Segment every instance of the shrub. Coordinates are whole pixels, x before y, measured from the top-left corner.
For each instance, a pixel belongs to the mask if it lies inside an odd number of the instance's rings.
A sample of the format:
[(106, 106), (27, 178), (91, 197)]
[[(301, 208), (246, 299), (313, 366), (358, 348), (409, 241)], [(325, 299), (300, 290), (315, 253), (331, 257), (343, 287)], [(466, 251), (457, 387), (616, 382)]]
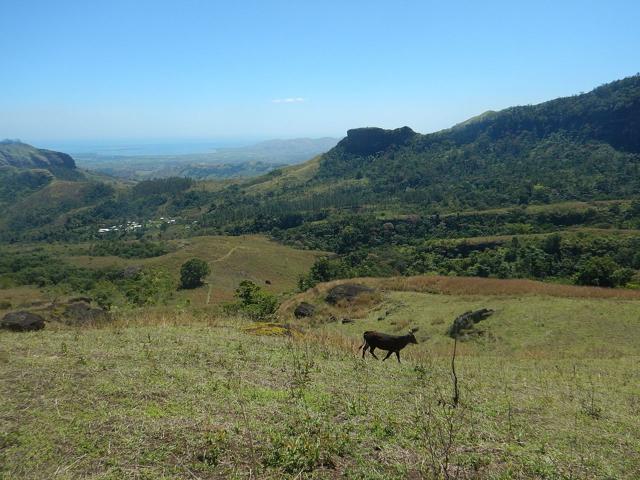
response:
[(186, 289), (191, 289), (203, 285), (203, 280), (210, 272), (210, 268), (205, 261), (197, 258), (193, 258), (184, 263), (181, 267), (181, 288)]
[(167, 301), (175, 289), (175, 285), (168, 270), (162, 267), (143, 269), (139, 274), (124, 285), (125, 295), (128, 301), (135, 306), (140, 306), (151, 305)]
[(616, 286), (616, 279), (614, 275), (619, 267), (613, 260), (607, 257), (592, 257), (582, 263), (578, 270), (576, 277), (576, 283), (582, 285), (586, 285), (606, 287), (612, 287)]
[(99, 280), (96, 284), (91, 292), (91, 295), (95, 302), (102, 308), (109, 311), (120, 295), (120, 293), (117, 288), (112, 282), (105, 280)]
[(272, 294), (263, 290), (261, 287), (250, 281), (244, 279), (239, 285), (235, 292), (235, 296), (237, 302), (228, 306), (226, 310), (233, 311), (237, 311), (245, 314), (254, 319), (262, 319), (271, 315), (277, 310), (278, 304), (277, 298)]

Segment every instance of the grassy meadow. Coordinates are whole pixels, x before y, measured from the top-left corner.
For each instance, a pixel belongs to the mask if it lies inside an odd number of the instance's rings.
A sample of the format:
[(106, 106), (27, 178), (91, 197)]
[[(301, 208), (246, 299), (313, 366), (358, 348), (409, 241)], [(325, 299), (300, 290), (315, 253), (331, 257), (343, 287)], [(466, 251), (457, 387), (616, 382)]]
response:
[[(281, 306), (281, 325), (257, 326), (242, 318), (220, 316), (207, 306), (181, 313), (153, 311), (124, 315), (108, 324), (76, 329), (50, 324), (45, 331), (22, 334), (0, 333), (0, 478), (192, 478), (348, 478), (359, 479), (416, 478), (477, 479), (537, 478), (554, 479), (601, 478), (637, 479), (640, 472), (640, 298), (625, 291), (595, 289), (489, 280), (418, 277), (411, 279), (362, 280), (376, 285), (379, 291), (353, 306), (330, 307), (321, 301), (329, 286), (323, 284)], [(363, 330), (402, 332), (417, 325), (419, 343), (402, 350), (403, 363), (360, 358), (357, 351)], [(457, 344), (456, 368), (461, 394), (460, 406), (452, 408), (451, 354), (453, 343), (444, 333), (454, 318), (468, 309), (494, 308), (495, 314), (476, 326), (483, 332)], [(312, 320), (292, 320), (289, 315), (291, 304), (306, 298), (320, 310)], [(342, 317), (353, 319), (355, 323), (341, 324)]]
[(240, 281), (248, 279), (270, 291), (278, 294), (295, 291), (298, 276), (308, 271), (319, 253), (307, 250), (299, 250), (276, 243), (261, 235), (249, 235), (245, 236), (203, 236), (171, 241), (170, 244), (175, 250), (163, 256), (144, 259), (125, 259), (111, 256), (103, 257), (95, 257), (71, 254), (67, 257), (70, 262), (79, 266), (99, 268), (114, 265), (124, 267), (129, 265), (162, 266), (175, 273), (177, 281), (181, 265), (191, 258), (197, 257), (207, 262), (211, 268), (211, 274), (206, 278), (207, 288), (177, 292), (176, 299), (189, 299), (193, 305), (201, 306), (231, 300)]

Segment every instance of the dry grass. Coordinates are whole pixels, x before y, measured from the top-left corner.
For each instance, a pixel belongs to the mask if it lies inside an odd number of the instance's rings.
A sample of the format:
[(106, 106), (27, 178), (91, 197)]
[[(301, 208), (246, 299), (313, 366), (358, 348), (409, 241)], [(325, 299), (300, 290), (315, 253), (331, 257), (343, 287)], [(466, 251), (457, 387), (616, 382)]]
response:
[(300, 302), (305, 301), (312, 303), (318, 299), (324, 297), (331, 288), (337, 285), (347, 283), (359, 283), (383, 291), (401, 291), (453, 295), (484, 295), (507, 296), (545, 296), (569, 298), (602, 299), (620, 299), (635, 300), (640, 299), (640, 290), (618, 289), (555, 284), (523, 279), (500, 279), (468, 277), (435, 276), (421, 276), (378, 278), (361, 278), (342, 280), (337, 280), (320, 284), (283, 302), (279, 310), (279, 314), (284, 317), (289, 317)]
[(396, 277), (385, 279), (363, 279), (363, 283), (369, 285), (371, 284), (386, 290), (409, 291), (446, 294), (452, 295), (537, 295), (572, 298), (599, 298), (640, 299), (640, 290), (616, 289), (596, 287), (586, 287), (570, 285), (554, 284), (522, 279), (497, 279), (470, 277), (424, 276), (415, 276), (413, 277)]
[[(451, 396), (449, 357), (408, 350), (402, 364), (357, 358), (358, 338), (336, 330), (310, 329), (300, 338), (246, 334), (247, 322), (236, 318), (171, 318), (158, 312), (137, 318), (148, 325), (129, 324), (17, 334), (0, 332), (0, 394), (4, 401), (0, 417), (0, 479), (74, 478), (119, 479), (125, 478), (360, 479), (442, 478), (445, 472), (459, 479), (637, 479), (640, 466), (640, 399), (637, 354), (612, 360), (584, 357), (579, 359), (526, 357), (510, 354), (481, 353), (471, 344), (461, 344), (458, 366), (462, 393), (459, 411), (446, 406)], [(424, 295), (432, 304), (440, 301), (445, 308), (450, 297), (402, 292), (398, 295)], [(450, 425), (454, 436), (442, 435)], [(564, 336), (551, 339), (562, 344)]]

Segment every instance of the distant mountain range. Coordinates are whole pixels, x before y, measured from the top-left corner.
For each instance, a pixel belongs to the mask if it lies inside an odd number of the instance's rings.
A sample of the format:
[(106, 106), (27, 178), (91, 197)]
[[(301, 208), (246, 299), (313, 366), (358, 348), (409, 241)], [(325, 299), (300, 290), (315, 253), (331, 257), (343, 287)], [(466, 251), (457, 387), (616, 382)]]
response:
[(255, 176), (266, 173), (280, 166), (296, 164), (307, 160), (329, 150), (337, 144), (338, 139), (325, 137), (316, 139), (306, 138), (264, 141), (250, 146), (231, 148), (221, 148), (209, 153), (172, 155), (111, 155), (77, 154), (76, 158), (80, 166), (116, 177), (134, 180), (143, 180), (153, 178), (164, 178), (174, 176), (187, 177), (197, 179), (218, 179)]

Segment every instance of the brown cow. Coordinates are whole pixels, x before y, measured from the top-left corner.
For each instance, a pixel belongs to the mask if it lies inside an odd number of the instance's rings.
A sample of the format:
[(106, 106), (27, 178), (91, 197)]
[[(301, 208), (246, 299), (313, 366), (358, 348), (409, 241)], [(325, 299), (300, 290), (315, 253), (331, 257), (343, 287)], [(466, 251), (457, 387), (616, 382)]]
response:
[(396, 336), (373, 331), (365, 331), (363, 337), (364, 343), (358, 348), (363, 350), (362, 357), (364, 358), (368, 348), (373, 357), (378, 359), (374, 352), (376, 348), (389, 351), (383, 361), (387, 359), (392, 353), (396, 354), (398, 362), (400, 362), (400, 351), (410, 343), (418, 344), (418, 343), (413, 333), (419, 329), (415, 328), (410, 330), (409, 334), (405, 335)]

